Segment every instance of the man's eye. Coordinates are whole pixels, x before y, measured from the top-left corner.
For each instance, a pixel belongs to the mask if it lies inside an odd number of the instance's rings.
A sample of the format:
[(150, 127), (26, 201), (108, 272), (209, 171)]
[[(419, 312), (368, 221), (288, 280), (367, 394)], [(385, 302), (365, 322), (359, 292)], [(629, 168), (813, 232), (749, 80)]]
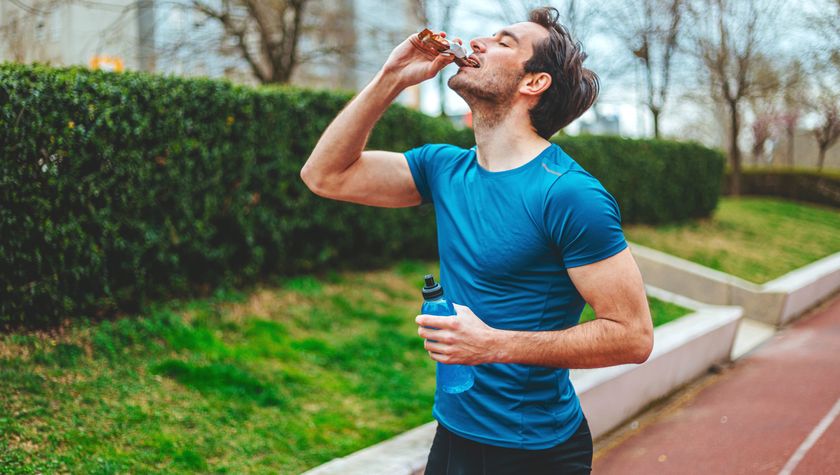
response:
[(509, 45), (505, 43), (499, 43), (500, 45), (505, 47), (509, 47)]

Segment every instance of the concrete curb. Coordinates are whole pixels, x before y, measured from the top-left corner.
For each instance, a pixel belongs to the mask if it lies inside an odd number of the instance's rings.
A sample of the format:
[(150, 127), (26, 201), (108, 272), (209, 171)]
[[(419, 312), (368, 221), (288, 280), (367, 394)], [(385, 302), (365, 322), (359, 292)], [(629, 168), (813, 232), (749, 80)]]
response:
[(437, 421), (432, 421), (387, 440), (343, 457), (338, 458), (303, 473), (303, 475), (411, 475), (424, 468), (437, 425)]
[[(690, 299), (680, 298), (679, 304), (696, 310), (695, 312), (656, 328), (654, 332), (654, 348), (649, 360), (639, 366), (631, 364), (602, 368), (572, 371), (571, 378), (589, 423), (593, 438), (597, 438), (617, 427), (652, 402), (667, 395), (701, 375), (714, 365), (730, 361), (736, 335), (744, 311), (739, 307), (713, 306), (703, 304), (691, 305)], [(665, 293), (657, 290), (657, 299)]]
[(745, 318), (780, 327), (799, 316), (829, 296), (840, 288), (840, 253), (836, 253), (787, 274), (765, 284), (759, 285), (635, 243), (630, 243), (632, 253), (646, 283), (700, 301), (718, 305), (733, 305), (743, 307)]
[[(732, 352), (737, 328), (742, 316), (742, 308), (709, 305), (650, 286), (645, 286), (649, 295), (696, 311), (657, 328), (654, 332), (654, 349), (648, 361), (641, 365), (623, 365), (613, 367), (571, 371), (571, 379), (588, 419), (593, 439), (616, 427), (650, 403), (695, 378), (715, 364), (728, 361)], [(412, 475), (424, 467), (437, 423), (433, 421), (393, 438), (307, 471), (304, 475)]]

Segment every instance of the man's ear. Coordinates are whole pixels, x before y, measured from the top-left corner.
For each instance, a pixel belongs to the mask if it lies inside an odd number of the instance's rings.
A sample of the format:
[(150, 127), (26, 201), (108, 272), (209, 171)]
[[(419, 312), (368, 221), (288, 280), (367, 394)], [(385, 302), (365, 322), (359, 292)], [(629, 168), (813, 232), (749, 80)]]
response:
[(550, 74), (543, 72), (538, 72), (534, 73), (528, 73), (526, 74), (520, 87), (520, 93), (527, 95), (538, 95), (542, 93), (550, 87), (552, 80)]

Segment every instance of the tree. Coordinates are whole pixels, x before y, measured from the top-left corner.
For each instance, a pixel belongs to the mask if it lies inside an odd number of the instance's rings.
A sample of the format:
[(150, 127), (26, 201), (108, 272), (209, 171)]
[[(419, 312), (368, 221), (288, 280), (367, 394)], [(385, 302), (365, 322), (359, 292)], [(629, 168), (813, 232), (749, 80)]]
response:
[(768, 57), (757, 55), (753, 74), (757, 92), (748, 99), (753, 118), (750, 128), (752, 133), (753, 144), (752, 149), (753, 165), (757, 165), (764, 161), (766, 144), (776, 133), (782, 117), (779, 112), (779, 99), (783, 89), (779, 70)]
[(822, 122), (813, 131), (818, 144), (818, 162), (817, 166), (818, 170), (822, 170), (824, 163), (826, 151), (836, 143), (840, 137), (840, 108), (837, 101), (832, 98), (827, 98), (821, 105)]
[(813, 109), (820, 117), (819, 124), (812, 131), (817, 141), (818, 147), (818, 154), (817, 167), (821, 170), (824, 165), (826, 151), (836, 143), (840, 134), (840, 87), (840, 44), (840, 0), (829, 0), (824, 6), (820, 15), (814, 15), (809, 18), (809, 22), (820, 40), (812, 58), (814, 62), (814, 73), (812, 77), (817, 96), (813, 104)]
[(801, 60), (795, 59), (786, 67), (782, 80), (782, 104), (783, 110), (780, 119), (785, 134), (787, 146), (785, 156), (785, 164), (793, 168), (795, 162), (795, 134), (808, 101), (806, 96), (807, 82), (807, 73)]
[(754, 118), (751, 128), (753, 139), (752, 158), (753, 156), (753, 165), (759, 165), (764, 161), (766, 145), (768, 140), (773, 136), (773, 130), (777, 117), (771, 112), (762, 112)]
[(729, 129), (728, 146), (729, 163), (732, 169), (731, 191), (735, 196), (740, 194), (742, 159), (738, 140), (742, 125), (742, 107), (744, 101), (756, 92), (754, 68), (762, 46), (763, 33), (769, 13), (774, 11), (772, 5), (763, 4), (761, 10), (757, 7), (756, 0), (699, 0), (693, 5), (692, 16), (700, 26), (694, 37), (695, 52), (705, 67), (714, 98), (724, 104), (727, 113)]
[(643, 67), (645, 88), (645, 104), (653, 117), (654, 134), (655, 138), (660, 138), (660, 115), (666, 103), (672, 76), (672, 61), (678, 50), (681, 29), (685, 12), (685, 0), (643, 0), (615, 10), (610, 14), (609, 28), (619, 37), (632, 55)]
[[(262, 83), (288, 83), (295, 68), (300, 62), (298, 47), (302, 29), (302, 22), (306, 6), (309, 0), (222, 0), (220, 6), (215, 6), (218, 2), (192, 0), (191, 6), (208, 18), (216, 21), (223, 27), (225, 35), (231, 40), (236, 49), (249, 66), (254, 76)], [(252, 37), (257, 39), (251, 42)]]

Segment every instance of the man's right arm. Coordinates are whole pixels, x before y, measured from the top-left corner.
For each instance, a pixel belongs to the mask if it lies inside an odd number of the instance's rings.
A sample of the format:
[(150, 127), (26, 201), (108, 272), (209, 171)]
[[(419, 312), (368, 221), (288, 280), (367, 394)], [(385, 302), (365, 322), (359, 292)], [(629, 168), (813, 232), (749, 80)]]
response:
[(401, 153), (381, 151), (364, 151), (367, 140), (375, 124), (397, 96), (407, 87), (432, 77), (453, 60), (442, 54), (432, 61), (419, 52), (406, 40), (395, 49), (379, 73), (341, 112), (325, 130), (301, 171), (301, 178), (312, 191), (323, 197), (373, 206), (388, 207), (406, 207), (420, 204), (422, 199), (415, 185), (405, 156)]

